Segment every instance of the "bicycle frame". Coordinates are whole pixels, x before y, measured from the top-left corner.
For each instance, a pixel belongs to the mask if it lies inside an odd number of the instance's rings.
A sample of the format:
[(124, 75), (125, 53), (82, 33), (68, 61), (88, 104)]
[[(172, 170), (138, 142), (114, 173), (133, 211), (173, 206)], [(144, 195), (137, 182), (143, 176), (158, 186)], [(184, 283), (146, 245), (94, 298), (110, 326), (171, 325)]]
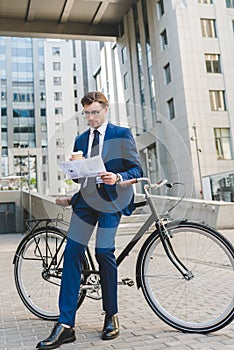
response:
[[(130, 241), (120, 253), (116, 260), (118, 267), (129, 254), (134, 247), (149, 229), (155, 222), (156, 231), (151, 234), (159, 234), (162, 244), (166, 254), (172, 263), (177, 269), (185, 279), (190, 280), (193, 276), (193, 275), (180, 260), (177, 256), (174, 250), (170, 241), (171, 236), (166, 227), (163, 220), (159, 215), (153, 201), (153, 196), (149, 192), (149, 188), (159, 188), (167, 184), (167, 180), (163, 180), (156, 184), (151, 185), (149, 178), (140, 178), (136, 179), (130, 180), (129, 184), (132, 185), (132, 181), (136, 182), (145, 181), (148, 183), (144, 186), (145, 196), (146, 200), (135, 204), (137, 208), (148, 204), (151, 210), (151, 214), (138, 231)], [(49, 227), (51, 222), (56, 222), (56, 224), (61, 221), (64, 225), (64, 220), (56, 218), (58, 219), (41, 219), (29, 220), (28, 223), (34, 222), (35, 224), (31, 232), (33, 232), (40, 227), (41, 222), (45, 222), (45, 227)], [(98, 270), (95, 268), (95, 264), (89, 247), (88, 246), (86, 251), (87, 255), (87, 258), (90, 264), (91, 270), (84, 270), (83, 273), (87, 276), (94, 274), (99, 274)], [(66, 234), (63, 240), (56, 253), (53, 257), (49, 264), (46, 261), (46, 270), (50, 271), (51, 266), (56, 265), (57, 256), (64, 240), (66, 239)], [(53, 278), (54, 277), (60, 278), (60, 276), (53, 274)], [(167, 186), (172, 187), (172, 184)], [(60, 261), (58, 266), (60, 265), (61, 261)]]

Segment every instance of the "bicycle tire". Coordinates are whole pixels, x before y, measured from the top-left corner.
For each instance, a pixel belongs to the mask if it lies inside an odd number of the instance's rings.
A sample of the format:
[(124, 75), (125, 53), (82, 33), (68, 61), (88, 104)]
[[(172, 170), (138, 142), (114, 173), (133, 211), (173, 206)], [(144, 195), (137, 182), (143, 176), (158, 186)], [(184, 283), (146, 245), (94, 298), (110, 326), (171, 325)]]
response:
[(138, 259), (136, 271), (138, 286), (142, 288), (143, 293), (149, 305), (158, 316), (162, 320), (172, 327), (184, 332), (197, 333), (205, 333), (217, 331), (230, 323), (234, 317), (234, 298), (233, 294), (234, 278), (234, 250), (232, 244), (217, 231), (204, 225), (198, 223), (186, 222), (173, 222), (166, 225), (168, 232), (173, 236), (170, 240), (174, 250), (179, 258), (192, 272), (194, 276), (191, 280), (186, 280), (171, 262), (166, 254), (157, 230), (148, 237), (141, 249)]
[[(55, 227), (46, 226), (38, 229), (26, 236), (19, 246), (14, 259), (14, 276), (17, 291), (21, 299), (28, 310), (38, 317), (46, 320), (55, 321), (59, 318), (58, 301), (62, 271), (63, 255), (66, 242), (66, 232)], [(78, 309), (84, 300), (87, 291), (83, 290), (79, 295), (77, 306)], [(84, 269), (89, 269), (88, 260), (84, 257), (82, 264)], [(84, 279), (87, 277), (82, 276), (81, 283), (85, 283)], [(48, 268), (53, 260), (53, 263), (49, 270)], [(57, 250), (57, 256), (54, 255)]]

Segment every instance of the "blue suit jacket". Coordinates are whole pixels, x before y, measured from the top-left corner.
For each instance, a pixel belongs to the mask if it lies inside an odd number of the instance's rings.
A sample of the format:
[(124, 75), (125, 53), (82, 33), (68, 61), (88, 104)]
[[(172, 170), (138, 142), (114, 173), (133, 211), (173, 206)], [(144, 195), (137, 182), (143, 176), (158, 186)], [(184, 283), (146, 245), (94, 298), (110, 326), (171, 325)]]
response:
[[(141, 177), (143, 174), (138, 153), (136, 147), (134, 139), (129, 129), (127, 128), (118, 126), (108, 123), (106, 129), (102, 153), (102, 157), (107, 171), (120, 174), (124, 180)], [(126, 206), (122, 209), (123, 197), (129, 196), (129, 189), (123, 188), (117, 185), (108, 185), (104, 184), (109, 197), (115, 203), (117, 210), (121, 211), (123, 215), (130, 215), (134, 207), (134, 199), (133, 192), (131, 189), (131, 196)], [(74, 151), (82, 150), (85, 158), (87, 156), (88, 148), (88, 143), (90, 130), (89, 129), (75, 138)]]

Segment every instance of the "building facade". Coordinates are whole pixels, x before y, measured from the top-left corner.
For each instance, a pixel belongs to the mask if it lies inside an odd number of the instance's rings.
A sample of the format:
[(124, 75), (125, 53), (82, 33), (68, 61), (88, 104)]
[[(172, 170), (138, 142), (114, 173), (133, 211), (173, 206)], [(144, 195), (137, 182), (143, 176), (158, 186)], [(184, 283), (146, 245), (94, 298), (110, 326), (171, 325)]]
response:
[(43, 172), (47, 172), (47, 167), (46, 162), (42, 163), (42, 156), (47, 156), (46, 110), (45, 93), (44, 52), (44, 41), (25, 38), (8, 38), (2, 37), (0, 40), (0, 76), (1, 82), (0, 86), (1, 96), (1, 156), (1, 177), (6, 176), (16, 176), (27, 177), (27, 182), (34, 186), (36, 182), (38, 187), (42, 190), (45, 186), (37, 175), (39, 169)]
[[(140, 0), (126, 15), (123, 22), (123, 36), (117, 40), (117, 45), (105, 44), (101, 54), (104, 59), (100, 69), (113, 76), (111, 85), (109, 78), (104, 77), (102, 87), (120, 106), (125, 106), (126, 121), (135, 136), (146, 175), (153, 180), (165, 177), (172, 182), (185, 182), (188, 197), (215, 199), (219, 198), (216, 192), (221, 190), (218, 184), (214, 184), (214, 175), (218, 175), (225, 183), (226, 194), (222, 198), (232, 198), (234, 187), (233, 178), (234, 160), (233, 156), (234, 148), (234, 112), (233, 91), (234, 71), (232, 59), (234, 55), (234, 1), (226, 0)], [(116, 121), (121, 122), (118, 115)]]
[[(36, 180), (39, 188), (43, 193), (60, 194), (73, 190), (70, 184), (65, 182), (59, 167), (61, 161), (69, 158), (75, 135), (81, 132), (87, 127), (86, 122), (81, 116), (80, 98), (86, 91), (96, 89), (105, 93), (110, 101), (110, 121), (117, 124), (129, 126), (135, 136), (145, 174), (154, 181), (164, 177), (173, 182), (184, 182), (187, 189), (186, 197), (233, 200), (234, 140), (234, 113), (233, 90), (234, 72), (232, 59), (234, 55), (234, 0), (139, 0), (125, 16), (121, 25), (121, 35), (116, 42), (54, 41), (38, 39), (20, 39), (0, 38), (1, 102), (1, 140), (2, 144), (1, 165), (2, 175), (22, 174), (24, 167), (32, 168), (31, 179), (35, 168), (40, 175)], [(21, 164), (18, 171), (13, 167)], [(24, 157), (18, 161), (17, 156)], [(176, 189), (173, 194), (178, 194)]]
[[(73, 190), (72, 182), (66, 180), (59, 164), (70, 156), (74, 140), (79, 130), (83, 130), (86, 125), (85, 120), (81, 118), (80, 99), (84, 91), (88, 89), (87, 72), (88, 65), (84, 57), (86, 53), (85, 43), (78, 41), (36, 39), (26, 38), (12, 38), (0, 37), (0, 72), (1, 82), (0, 86), (1, 98), (0, 106), (1, 110), (1, 133), (0, 178), (8, 178), (9, 182), (1, 181), (1, 187), (12, 189), (16, 188), (31, 189), (45, 194), (56, 195), (63, 194)], [(96, 42), (89, 45), (92, 52), (99, 47)], [(92, 79), (88, 84), (91, 86), (96, 81)]]

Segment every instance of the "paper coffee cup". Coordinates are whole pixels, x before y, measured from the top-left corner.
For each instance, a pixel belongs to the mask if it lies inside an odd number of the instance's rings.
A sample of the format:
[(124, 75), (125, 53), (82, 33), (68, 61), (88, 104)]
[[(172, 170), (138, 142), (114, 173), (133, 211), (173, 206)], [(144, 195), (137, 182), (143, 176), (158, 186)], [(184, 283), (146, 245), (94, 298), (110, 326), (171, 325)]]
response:
[(78, 151), (76, 152), (72, 152), (71, 155), (72, 160), (82, 160), (83, 158), (83, 151)]

